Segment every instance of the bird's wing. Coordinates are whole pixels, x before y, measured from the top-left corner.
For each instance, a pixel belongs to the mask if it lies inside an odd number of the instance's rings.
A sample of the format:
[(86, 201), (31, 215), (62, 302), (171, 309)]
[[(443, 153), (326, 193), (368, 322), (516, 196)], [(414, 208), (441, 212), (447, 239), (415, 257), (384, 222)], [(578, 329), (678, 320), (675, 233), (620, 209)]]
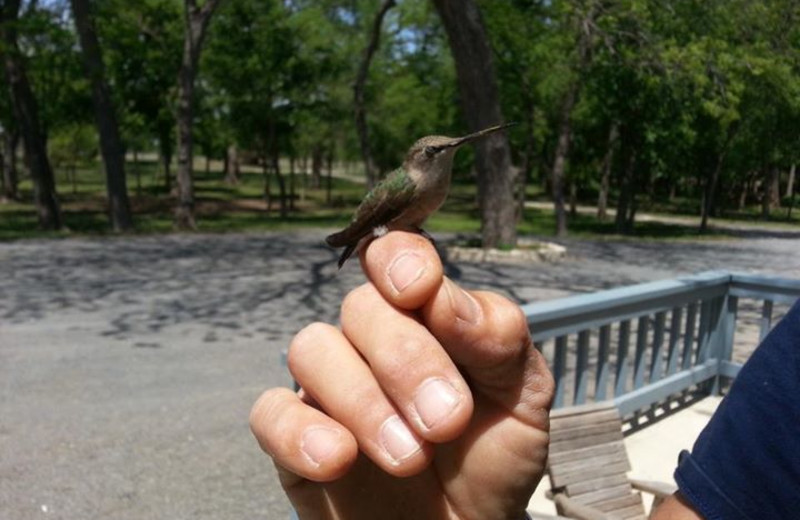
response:
[(401, 168), (393, 172), (371, 190), (365, 197), (357, 209), (351, 222), (344, 230), (328, 236), (325, 241), (332, 247), (340, 247), (358, 242), (363, 237), (372, 232), (375, 227), (387, 224), (401, 214), (403, 210), (413, 203), (415, 192), (413, 182), (406, 172)]

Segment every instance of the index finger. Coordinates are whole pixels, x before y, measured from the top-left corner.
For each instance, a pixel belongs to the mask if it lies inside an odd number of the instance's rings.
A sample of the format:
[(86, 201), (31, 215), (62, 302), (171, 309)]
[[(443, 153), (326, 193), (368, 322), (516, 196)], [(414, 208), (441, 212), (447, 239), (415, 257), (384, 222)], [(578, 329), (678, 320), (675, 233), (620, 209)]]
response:
[(364, 272), (385, 299), (401, 309), (410, 310), (419, 309), (436, 294), (442, 284), (443, 274), (443, 267), (437, 252), (429, 240), (419, 234), (399, 231), (393, 231), (371, 242), (365, 251), (361, 251), (361, 262)]

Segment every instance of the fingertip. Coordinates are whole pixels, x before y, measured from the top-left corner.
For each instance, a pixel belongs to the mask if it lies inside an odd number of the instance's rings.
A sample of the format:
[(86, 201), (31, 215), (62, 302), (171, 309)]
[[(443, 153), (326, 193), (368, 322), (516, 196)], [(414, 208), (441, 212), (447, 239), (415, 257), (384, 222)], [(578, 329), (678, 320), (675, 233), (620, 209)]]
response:
[(297, 394), (286, 388), (274, 388), (261, 395), (252, 408), (250, 415), (250, 427), (262, 450), (272, 458), (276, 465), (302, 478), (319, 482), (336, 480), (345, 474), (356, 460), (358, 451), (356, 440), (348, 430), (329, 417), (301, 401)]
[(437, 252), (429, 240), (419, 234), (399, 231), (393, 231), (381, 238), (373, 241), (361, 255), (361, 260), (364, 271), (385, 298), (393, 304), (408, 311), (422, 307), (428, 299), (434, 296), (442, 282), (443, 272), (442, 264)]

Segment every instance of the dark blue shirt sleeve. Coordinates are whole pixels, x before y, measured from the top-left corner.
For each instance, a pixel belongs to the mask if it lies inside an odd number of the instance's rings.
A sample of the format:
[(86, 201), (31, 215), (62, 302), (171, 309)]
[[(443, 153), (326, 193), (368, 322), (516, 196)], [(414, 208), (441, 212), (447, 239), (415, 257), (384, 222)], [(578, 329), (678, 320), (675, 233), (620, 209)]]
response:
[(691, 452), (681, 452), (675, 478), (682, 495), (708, 520), (724, 519), (779, 520), (800, 518), (800, 300), (791, 309), (758, 347), (742, 369), (709, 423), (699, 436)]

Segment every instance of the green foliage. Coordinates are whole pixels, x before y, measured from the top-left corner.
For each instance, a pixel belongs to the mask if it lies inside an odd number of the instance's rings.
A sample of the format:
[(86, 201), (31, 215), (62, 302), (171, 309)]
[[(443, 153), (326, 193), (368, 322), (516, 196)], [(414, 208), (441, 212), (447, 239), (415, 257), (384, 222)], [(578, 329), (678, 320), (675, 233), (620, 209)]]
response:
[(93, 126), (86, 124), (74, 124), (70, 126), (65, 126), (52, 134), (48, 143), (50, 157), (54, 167), (63, 167), (67, 168), (84, 167), (97, 158), (98, 152), (98, 138)]
[[(748, 206), (759, 200), (767, 172), (778, 169), (783, 190), (788, 169), (800, 159), (800, 7), (794, 0), (551, 0), (478, 0), (492, 44), (505, 119), (522, 123), (509, 131), (515, 161), (540, 197), (552, 164), (566, 92), (577, 85), (577, 101), (570, 115), (572, 146), (566, 169), (582, 202), (595, 202), (605, 158), (611, 157), (611, 203), (629, 194), (638, 209), (660, 208), (697, 213), (718, 173), (716, 215), (738, 214), (740, 199)], [(353, 83), (379, 2), (372, 0), (226, 0), (212, 19), (197, 83), (195, 139), (201, 154), (220, 160), (229, 144), (236, 144), (244, 157), (265, 157), (273, 146), (281, 157), (330, 159), (354, 163), (361, 159), (353, 122)], [(367, 122), (375, 160), (384, 174), (398, 167), (410, 143), (431, 132), (454, 135), (464, 132), (457, 95), (456, 76), (446, 36), (430, 0), (399, 0), (384, 21), (380, 47), (371, 64), (366, 88)], [(177, 0), (108, 0), (92, 3), (109, 82), (117, 106), (128, 150), (170, 152), (174, 135), (175, 92), (183, 39), (183, 7)], [(28, 3), (20, 18), (20, 43), (39, 104), (54, 163), (86, 165), (95, 156), (96, 138), (90, 135), (90, 97), (66, 0)], [(456, 155), (454, 199), (433, 222), (447, 229), (478, 227), (470, 169), (473, 153), (468, 149)], [(307, 195), (321, 204), (356, 204), (364, 190), (354, 183), (328, 200), (324, 191), (308, 190)], [(225, 196), (262, 197), (264, 179), (256, 175)], [(5, 131), (15, 126), (6, 94), (0, 95), (0, 124)], [(524, 225), (539, 230), (532, 222), (550, 217), (528, 211)], [(579, 231), (587, 225), (575, 217), (572, 228)], [(168, 195), (144, 184), (154, 197)], [(579, 42), (587, 43), (587, 56), (581, 57)], [(619, 180), (629, 173), (633, 177), (627, 184)], [(618, 137), (609, 141), (612, 128), (618, 130)], [(8, 91), (1, 73), (2, 93)]]

